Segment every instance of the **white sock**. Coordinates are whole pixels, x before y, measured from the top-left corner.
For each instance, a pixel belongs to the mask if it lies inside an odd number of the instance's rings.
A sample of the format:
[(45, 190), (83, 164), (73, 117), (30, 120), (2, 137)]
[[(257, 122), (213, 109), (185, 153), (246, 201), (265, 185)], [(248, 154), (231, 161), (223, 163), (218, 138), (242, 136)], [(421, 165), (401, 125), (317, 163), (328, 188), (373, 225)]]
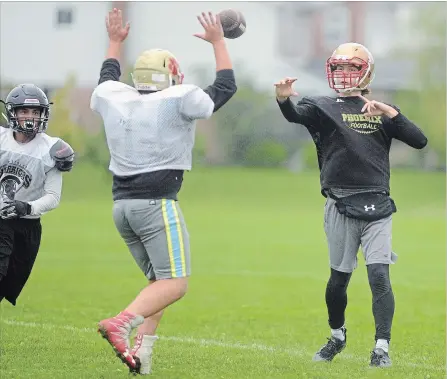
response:
[(145, 334), (144, 336), (143, 334), (143, 339), (142, 346), (152, 348), (155, 342), (156, 341), (158, 340), (158, 336), (153, 335), (149, 335)]
[(331, 329), (331, 335), (335, 338), (340, 339), (338, 340), (344, 341), (345, 339), (345, 337), (343, 331), (344, 325), (342, 328), (336, 329)]
[(154, 343), (158, 340), (158, 336), (145, 334), (138, 333), (135, 337), (134, 346), (140, 345), (142, 347), (150, 350), (151, 353)]
[(387, 340), (382, 339), (378, 339), (376, 343), (376, 348), (379, 348), (383, 350), (384, 350), (387, 354), (389, 350), (389, 346)]
[(136, 356), (140, 359), (141, 364), (140, 373), (142, 375), (147, 375), (151, 373), (152, 369), (152, 356), (153, 348), (154, 344), (158, 337), (154, 335), (141, 334), (137, 334), (136, 338), (135, 345), (140, 345), (136, 352)]

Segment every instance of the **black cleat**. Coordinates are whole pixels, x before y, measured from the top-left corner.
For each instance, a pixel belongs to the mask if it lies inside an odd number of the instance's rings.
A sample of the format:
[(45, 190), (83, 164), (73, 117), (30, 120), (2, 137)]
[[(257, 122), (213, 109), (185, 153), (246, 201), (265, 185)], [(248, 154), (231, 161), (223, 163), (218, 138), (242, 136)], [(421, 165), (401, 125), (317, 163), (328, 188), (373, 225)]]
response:
[(391, 360), (387, 352), (380, 348), (375, 348), (371, 353), (371, 359), (370, 366), (373, 367), (390, 367), (392, 364)]
[(346, 328), (342, 328), (343, 332), (345, 338), (344, 341), (334, 337), (328, 338), (328, 342), (315, 354), (312, 360), (315, 361), (325, 361), (329, 362), (333, 360), (333, 358), (345, 348), (346, 344)]

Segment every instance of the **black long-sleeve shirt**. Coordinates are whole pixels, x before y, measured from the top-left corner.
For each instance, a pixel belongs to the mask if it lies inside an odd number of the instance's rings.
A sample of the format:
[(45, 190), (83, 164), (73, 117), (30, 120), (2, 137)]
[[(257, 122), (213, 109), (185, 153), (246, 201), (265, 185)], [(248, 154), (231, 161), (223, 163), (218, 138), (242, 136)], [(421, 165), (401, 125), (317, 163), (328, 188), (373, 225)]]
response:
[[(181, 188), (183, 180), (183, 170), (160, 170), (147, 173), (130, 176), (122, 177), (114, 175), (113, 180), (113, 187), (112, 191), (115, 199), (155, 199), (164, 198), (177, 200), (177, 195)], [(216, 73), (215, 82), (204, 89), (214, 103), (214, 112), (220, 109), (236, 93), (237, 89), (233, 70), (221, 70)], [(108, 80), (119, 81), (121, 75), (120, 64), (116, 59), (111, 58), (105, 60), (102, 65), (98, 85)], [(150, 96), (150, 93), (146, 95)]]
[(404, 116), (396, 106), (391, 106), (399, 112), (396, 117), (378, 116), (368, 117), (362, 114), (361, 110), (365, 103), (360, 97), (305, 97), (295, 105), (289, 99), (282, 103), (278, 102), (281, 111), (285, 118), (290, 122), (304, 125), (310, 133), (316, 146), (320, 173), (320, 180), (322, 195), (326, 196), (325, 191), (332, 188), (353, 189), (366, 189), (390, 192), (390, 168), (389, 155), (392, 139), (397, 139), (414, 148), (421, 149), (427, 145), (427, 138), (420, 129)]

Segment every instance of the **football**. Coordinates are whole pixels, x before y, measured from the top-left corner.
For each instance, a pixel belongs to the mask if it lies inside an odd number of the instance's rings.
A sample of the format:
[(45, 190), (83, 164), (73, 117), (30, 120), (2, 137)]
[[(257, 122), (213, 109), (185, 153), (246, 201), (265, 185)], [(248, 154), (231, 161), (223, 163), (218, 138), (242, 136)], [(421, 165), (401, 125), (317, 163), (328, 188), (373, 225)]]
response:
[(224, 33), (224, 37), (230, 39), (234, 39), (239, 37), (245, 33), (246, 27), (246, 21), (244, 17), (241, 12), (233, 9), (227, 9), (220, 12), (219, 15), (223, 29)]

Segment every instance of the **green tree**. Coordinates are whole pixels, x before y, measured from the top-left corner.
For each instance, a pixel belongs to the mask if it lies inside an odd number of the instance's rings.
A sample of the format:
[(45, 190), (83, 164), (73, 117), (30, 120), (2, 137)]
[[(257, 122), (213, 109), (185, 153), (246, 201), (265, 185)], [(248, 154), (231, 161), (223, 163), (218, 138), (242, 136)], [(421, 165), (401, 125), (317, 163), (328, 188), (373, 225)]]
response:
[[(238, 90), (231, 100), (214, 115), (218, 126), (219, 139), (227, 155), (227, 163), (254, 166), (278, 166), (286, 160), (292, 150), (297, 149), (297, 127), (289, 125), (279, 114), (274, 100), (273, 87), (271, 93), (257, 89), (253, 75), (241, 65), (237, 63), (234, 64)], [(196, 84), (204, 88), (214, 80), (214, 71), (204, 66), (195, 68), (195, 76), (200, 79)]]
[(429, 147), (438, 154), (440, 164), (445, 164), (446, 146), (446, 31), (446, 3), (430, 3), (415, 14), (411, 25), (417, 25), (419, 34), (423, 41), (418, 50), (405, 54), (408, 58), (416, 62), (416, 68), (414, 74), (413, 82), (418, 90), (414, 91), (402, 91), (397, 94), (396, 101), (405, 111), (406, 115), (416, 123), (421, 126), (429, 140)]
[(88, 138), (87, 133), (73, 120), (71, 107), (70, 96), (76, 85), (75, 76), (71, 75), (67, 79), (65, 85), (61, 88), (55, 91), (50, 100), (53, 104), (51, 108), (51, 112), (49, 124), (47, 132), (50, 135), (59, 137), (63, 139), (71, 145), (75, 151), (77, 157), (83, 156), (85, 152), (85, 143)]

